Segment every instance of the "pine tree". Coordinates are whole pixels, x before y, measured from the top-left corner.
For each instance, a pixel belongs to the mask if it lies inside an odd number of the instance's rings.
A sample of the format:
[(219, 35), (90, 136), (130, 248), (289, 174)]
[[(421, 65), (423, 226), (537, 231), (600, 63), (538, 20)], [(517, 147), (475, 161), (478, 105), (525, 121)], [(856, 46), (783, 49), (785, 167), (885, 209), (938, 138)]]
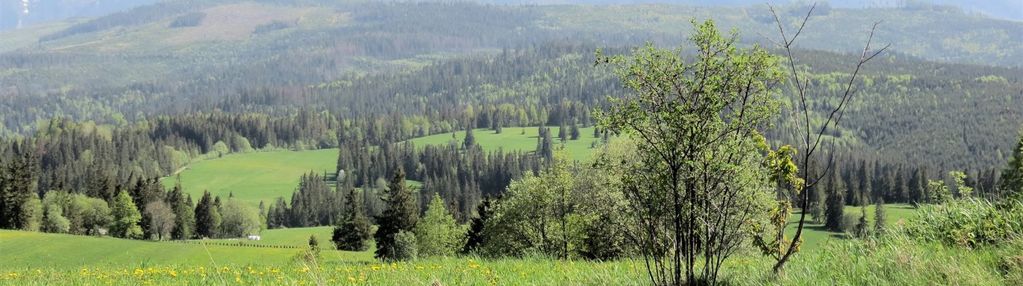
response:
[(466, 134), (462, 145), (464, 149), (468, 149), (475, 145), (476, 141), (475, 137), (473, 133), (473, 129), (470, 127), (466, 129)]
[(369, 247), (365, 242), (372, 237), (371, 229), (371, 225), (365, 214), (365, 209), (359, 195), (356, 195), (356, 190), (353, 188), (348, 191), (345, 199), (348, 203), (348, 207), (344, 210), (347, 212), (343, 215), (343, 222), (334, 228), (332, 237), (332, 241), (338, 250), (357, 251), (364, 251)]
[(141, 238), (143, 234), (143, 229), (139, 226), (142, 216), (128, 192), (122, 190), (115, 198), (111, 209), (111, 213), (114, 220), (110, 227), (110, 233), (116, 237), (134, 239)]
[(217, 204), (208, 191), (204, 191), (202, 198), (199, 201), (195, 209), (195, 236), (199, 238), (213, 238), (217, 237), (221, 222), (222, 219)]
[(1023, 198), (1023, 136), (1021, 136), (1006, 167), (1001, 173), (1001, 180), (999, 184), (999, 192), (998, 197), (1018, 197)]
[(883, 200), (877, 200), (875, 203), (875, 217), (874, 232), (879, 235), (884, 233), (886, 228), (886, 213), (884, 204)]
[(825, 227), (833, 231), (841, 231), (843, 226), (844, 212), (844, 207), (845, 203), (843, 185), (841, 177), (837, 175), (837, 171), (833, 170), (829, 173), (828, 182), (826, 188), (827, 195), (826, 204), (826, 212)]
[(439, 195), (435, 193), (427, 208), (425, 215), (417, 224), (414, 232), (417, 239), (418, 254), (422, 257), (437, 256), (450, 256), (455, 254), (459, 247), (463, 246), (464, 231), (456, 222), (454, 218), (448, 211)]
[(405, 179), (405, 174), (403, 170), (399, 169), (390, 183), (387, 190), (387, 196), (383, 199), (387, 207), (381, 216), (377, 218), (379, 226), (374, 236), (377, 244), (376, 258), (391, 260), (400, 258), (399, 248), (396, 244), (396, 235), (400, 232), (407, 232), (411, 233), (417, 223), (419, 211), (414, 195), (407, 185)]
[(484, 227), (492, 215), (492, 199), (486, 197), (476, 208), (477, 215), (471, 220), (469, 230), (468, 230), (466, 242), (462, 250), (463, 253), (468, 254), (477, 252), (487, 241)]
[[(34, 212), (34, 208), (28, 208), (32, 197), (39, 198), (36, 192), (39, 161), (31, 149), (27, 147), (28, 143), (15, 144), (13, 153), (23, 154), (18, 156), (7, 165), (0, 174), (0, 211), (0, 228), (15, 229), (31, 229), (31, 216)], [(30, 150), (20, 150), (25, 147)]]
[(193, 203), (191, 197), (183, 192), (180, 181), (178, 181), (167, 197), (167, 201), (175, 215), (175, 225), (171, 235), (173, 239), (183, 240), (193, 238), (195, 223), (195, 216)]

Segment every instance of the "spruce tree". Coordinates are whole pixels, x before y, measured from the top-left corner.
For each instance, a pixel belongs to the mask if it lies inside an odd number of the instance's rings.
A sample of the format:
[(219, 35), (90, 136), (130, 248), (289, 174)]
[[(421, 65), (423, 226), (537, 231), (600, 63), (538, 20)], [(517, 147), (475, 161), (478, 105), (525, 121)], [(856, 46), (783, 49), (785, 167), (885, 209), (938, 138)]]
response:
[(866, 207), (865, 205), (860, 207), (861, 211), (860, 217), (858, 222), (855, 228), (855, 235), (860, 238), (866, 238), (869, 234), (869, 224), (866, 217), (867, 216)]
[(468, 149), (477, 143), (476, 142), (475, 137), (473, 133), (473, 129), (470, 127), (466, 129), (466, 134), (462, 145), (464, 149)]
[(886, 213), (884, 204), (883, 200), (877, 200), (875, 204), (875, 217), (874, 232), (879, 235), (884, 233), (886, 228)]
[(115, 198), (111, 210), (111, 214), (114, 220), (110, 227), (110, 234), (116, 237), (134, 239), (141, 238), (143, 234), (143, 229), (139, 226), (142, 216), (128, 192), (122, 190)]
[(171, 207), (175, 215), (175, 225), (171, 235), (173, 239), (183, 240), (192, 238), (195, 228), (195, 216), (193, 203), (191, 197), (183, 192), (180, 182), (179, 180), (172, 189), (167, 198), (167, 202)]
[(359, 195), (356, 195), (356, 190), (353, 188), (348, 191), (345, 199), (349, 205), (344, 209), (346, 212), (343, 217), (342, 223), (334, 228), (332, 237), (332, 241), (338, 250), (357, 251), (364, 251), (369, 247), (365, 242), (372, 237), (371, 229), (371, 225), (365, 214), (365, 209)]
[(217, 204), (208, 191), (204, 191), (202, 198), (199, 201), (195, 209), (195, 236), (199, 238), (216, 238), (218, 233), (222, 219)]
[(383, 199), (386, 205), (386, 209), (377, 219), (379, 226), (374, 236), (377, 244), (377, 249), (375, 255), (376, 258), (388, 260), (401, 259), (401, 254), (395, 240), (396, 236), (399, 232), (406, 232), (411, 233), (417, 223), (419, 211), (415, 196), (406, 184), (404, 171), (400, 167), (394, 177), (389, 184), (386, 197)]
[(840, 176), (836, 175), (837, 171), (833, 170), (829, 173), (828, 182), (826, 187), (827, 197), (826, 202), (825, 227), (833, 231), (841, 231), (843, 226), (844, 208), (845, 202), (843, 186)]
[(492, 199), (488, 198), (483, 199), (476, 209), (477, 215), (471, 220), (467, 236), (466, 242), (462, 250), (463, 253), (467, 254), (474, 253), (480, 250), (487, 241), (484, 227), (492, 215)]

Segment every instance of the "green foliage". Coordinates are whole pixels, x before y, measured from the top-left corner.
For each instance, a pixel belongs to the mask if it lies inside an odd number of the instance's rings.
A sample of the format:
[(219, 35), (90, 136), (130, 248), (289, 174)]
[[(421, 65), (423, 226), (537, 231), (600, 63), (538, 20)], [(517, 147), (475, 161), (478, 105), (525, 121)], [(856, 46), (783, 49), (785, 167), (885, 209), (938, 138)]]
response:
[(944, 203), (951, 199), (952, 199), (952, 194), (949, 188), (944, 181), (938, 180), (928, 180), (927, 186), (927, 190), (930, 197), (929, 201), (933, 203), (939, 204)]
[(45, 216), (41, 231), (45, 232), (58, 233), (67, 233), (70, 229), (70, 221), (63, 216), (63, 212), (61, 207), (55, 204), (48, 204), (45, 209)]
[[(694, 32), (690, 38), (696, 57), (683, 59), (684, 50), (659, 49), (650, 44), (635, 50), (632, 56), (605, 57), (598, 55), (599, 62), (611, 64), (624, 85), (634, 93), (623, 98), (609, 98), (611, 109), (596, 114), (602, 128), (636, 138), (638, 159), (624, 171), (627, 180), (625, 191), (633, 212), (633, 220), (641, 223), (637, 228), (645, 232), (633, 234), (645, 258), (655, 266), (648, 269), (653, 284), (674, 285), (704, 281), (714, 284), (722, 264), (745, 242), (750, 226), (746, 221), (764, 219), (770, 206), (762, 197), (770, 196), (766, 171), (761, 164), (764, 139), (758, 130), (768, 123), (777, 113), (779, 105), (769, 87), (782, 78), (775, 58), (759, 47), (741, 49), (735, 45), (738, 34), (723, 36), (717, 30), (713, 21), (693, 22)], [(698, 268), (695, 262), (697, 255), (710, 262)]]
[(39, 231), (42, 225), (44, 218), (44, 208), (37, 194), (30, 194), (28, 200), (23, 203), (19, 216), (22, 224), (21, 229), (29, 231)]
[(257, 209), (239, 200), (229, 198), (223, 204), (221, 208), (221, 217), (222, 217), (219, 236), (224, 237), (244, 237), (248, 235), (258, 234), (265, 227)]
[(453, 256), (465, 243), (465, 230), (462, 226), (458, 225), (454, 218), (447, 210), (443, 201), (439, 195), (435, 194), (428, 206), (425, 214), (415, 227), (414, 232), (417, 242), (418, 255), (421, 257), (442, 256)]
[(554, 162), (537, 176), (526, 174), (523, 178), (512, 181), (502, 199), (495, 204), (493, 214), (484, 227), (486, 235), (485, 253), (491, 255), (501, 255), (522, 256), (528, 254), (540, 254), (552, 257), (567, 258), (575, 253), (581, 229), (577, 222), (580, 218), (580, 213), (571, 211), (578, 202), (573, 194), (575, 182), (569, 170), (564, 153), (556, 153)]
[(142, 237), (143, 232), (139, 224), (142, 217), (131, 197), (126, 191), (120, 191), (112, 203), (111, 212), (113, 220), (109, 232), (113, 236), (121, 238), (137, 239)]

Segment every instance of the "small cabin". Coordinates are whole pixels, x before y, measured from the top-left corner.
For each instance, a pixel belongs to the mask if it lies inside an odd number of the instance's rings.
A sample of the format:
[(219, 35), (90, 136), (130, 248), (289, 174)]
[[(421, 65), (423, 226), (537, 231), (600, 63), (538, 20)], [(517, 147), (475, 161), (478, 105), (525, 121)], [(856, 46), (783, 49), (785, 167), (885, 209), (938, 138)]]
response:
[(250, 235), (246, 237), (248, 238), (246, 239), (250, 240), (257, 241), (261, 240), (261, 236), (257, 235)]

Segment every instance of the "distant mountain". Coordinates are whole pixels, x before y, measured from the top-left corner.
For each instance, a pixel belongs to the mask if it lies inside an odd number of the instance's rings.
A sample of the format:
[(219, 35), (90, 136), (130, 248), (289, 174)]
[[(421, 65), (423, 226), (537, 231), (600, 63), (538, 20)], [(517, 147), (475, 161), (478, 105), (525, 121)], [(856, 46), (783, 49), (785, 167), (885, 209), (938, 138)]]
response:
[(0, 31), (35, 24), (81, 17), (96, 17), (130, 9), (136, 7), (155, 3), (160, 0), (0, 0)]
[[(1023, 21), (1023, 1), (1017, 0), (830, 0), (815, 1), (820, 5), (825, 5), (836, 8), (900, 8), (911, 9), (934, 5), (951, 6), (962, 10), (966, 12), (982, 14), (994, 18), (1018, 21)], [(739, 6), (762, 5), (769, 3), (778, 5), (793, 4), (801, 5), (814, 2), (810, 0), (482, 0), (482, 2), (498, 4), (531, 4), (542, 5), (565, 4), (651, 4), (655, 3), (672, 4), (680, 4), (698, 6)]]

